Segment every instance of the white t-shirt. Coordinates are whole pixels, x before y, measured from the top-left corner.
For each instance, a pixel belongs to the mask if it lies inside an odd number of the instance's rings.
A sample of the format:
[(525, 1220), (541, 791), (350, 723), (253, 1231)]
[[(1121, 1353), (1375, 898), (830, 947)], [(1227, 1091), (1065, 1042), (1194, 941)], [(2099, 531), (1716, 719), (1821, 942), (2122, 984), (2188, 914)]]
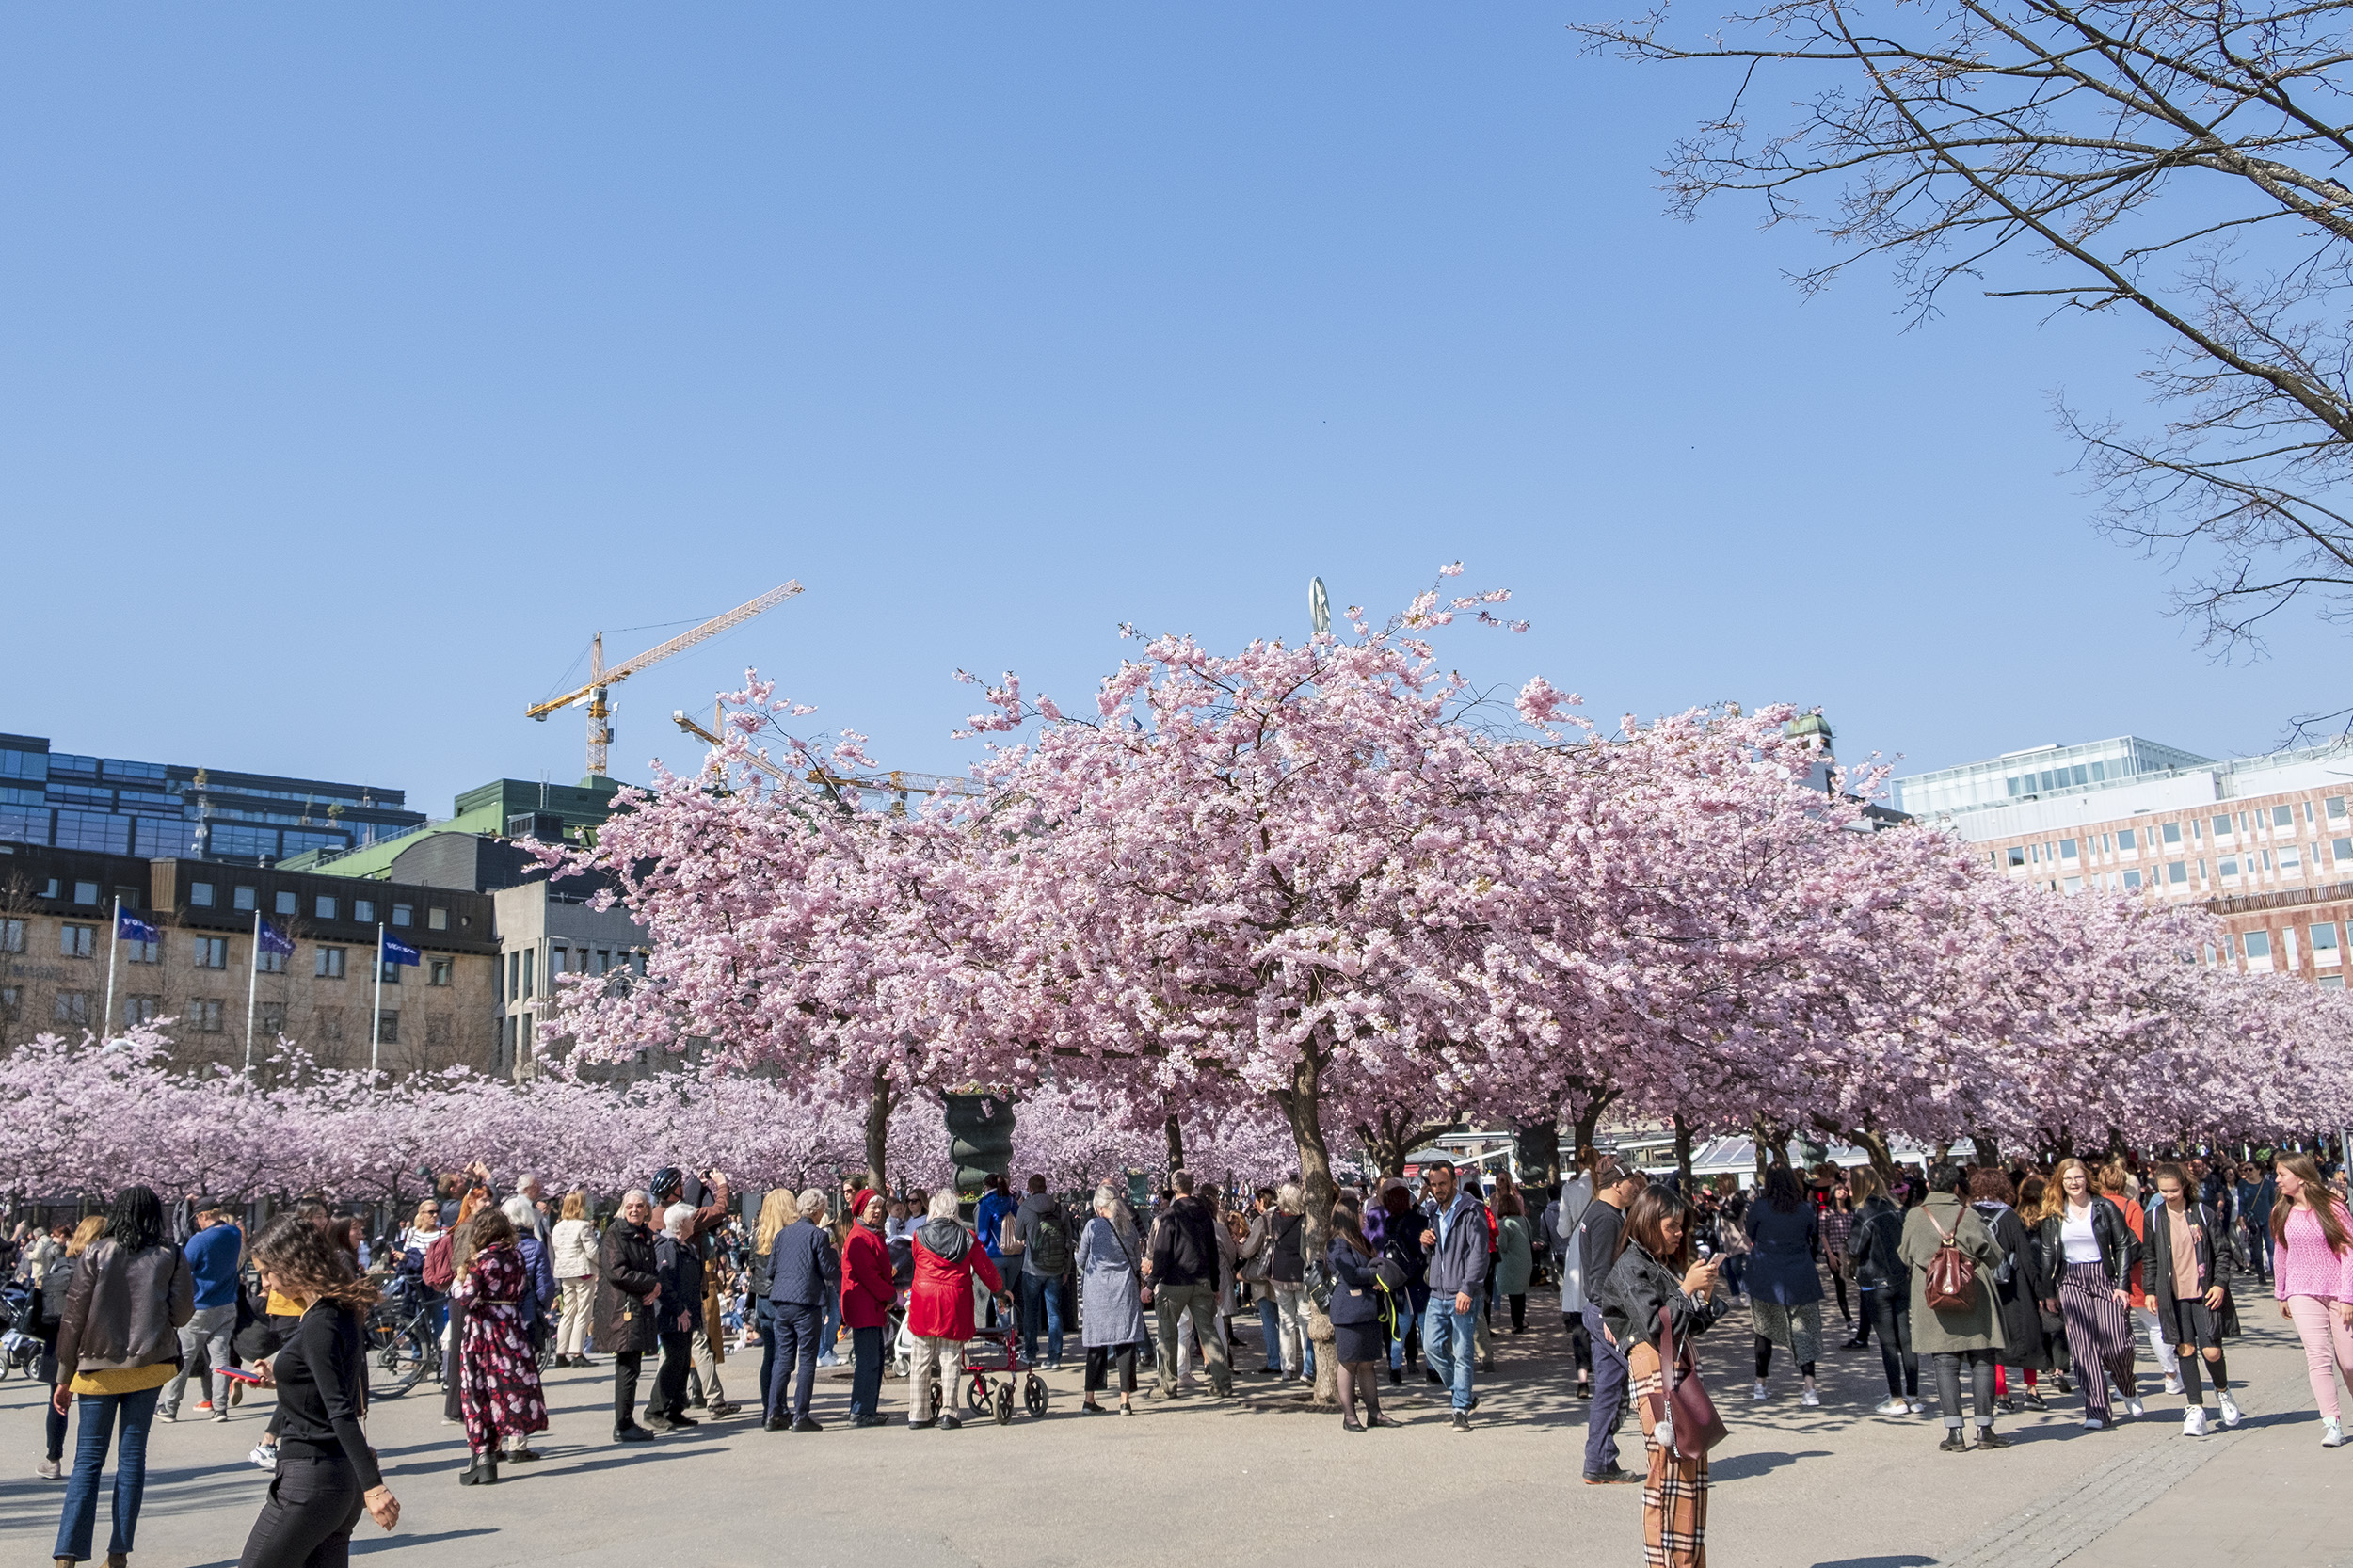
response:
[(2088, 1206), (2078, 1211), (2071, 1206), (2064, 1212), (2062, 1218), (2062, 1237), (2065, 1261), (2071, 1264), (2102, 1261), (2093, 1224), (2093, 1210)]

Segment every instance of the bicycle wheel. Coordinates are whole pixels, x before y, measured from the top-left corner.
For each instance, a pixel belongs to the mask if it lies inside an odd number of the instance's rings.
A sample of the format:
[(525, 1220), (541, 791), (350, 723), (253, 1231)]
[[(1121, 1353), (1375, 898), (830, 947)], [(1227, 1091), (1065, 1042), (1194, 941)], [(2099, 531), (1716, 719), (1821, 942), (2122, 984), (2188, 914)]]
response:
[(377, 1372), (370, 1377), (370, 1392), (376, 1397), (398, 1397), (412, 1388), (429, 1365), (439, 1373), (438, 1345), (423, 1334), (419, 1324), (412, 1323), (393, 1331), (375, 1352), (374, 1357)]

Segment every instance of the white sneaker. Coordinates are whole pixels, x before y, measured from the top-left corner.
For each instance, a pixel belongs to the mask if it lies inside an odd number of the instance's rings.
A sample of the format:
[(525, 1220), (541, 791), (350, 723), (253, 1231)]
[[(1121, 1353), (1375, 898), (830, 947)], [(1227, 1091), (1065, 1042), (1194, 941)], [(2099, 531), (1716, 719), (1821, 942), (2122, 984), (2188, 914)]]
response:
[(60, 1460), (44, 1460), (37, 1468), (36, 1474), (40, 1479), (54, 1480), (62, 1479), (63, 1473)]
[(2169, 1377), (2165, 1382), (2165, 1392), (2169, 1396), (2182, 1396), (2185, 1392), (2185, 1387), (2178, 1377)]
[(1915, 1416), (1926, 1415), (1926, 1407), (1925, 1402), (1917, 1399), (1911, 1399), (1907, 1401), (1909, 1414)]
[(2098, 1416), (2086, 1416), (2082, 1420), (2081, 1424), (2084, 1429), (2094, 1431), (2105, 1430), (2106, 1424)]
[(2236, 1428), (2245, 1417), (2229, 1392), (2218, 1392), (2217, 1398), (2221, 1422), (2225, 1428)]
[(2137, 1397), (2126, 1399), (2125, 1405), (2126, 1413), (2134, 1418), (2141, 1418), (2145, 1413), (2145, 1407), (2142, 1400)]
[(1767, 1384), (1761, 1381), (1753, 1383), (1751, 1396), (1753, 1402), (1761, 1402), (1767, 1400), (1769, 1397), (1769, 1391)]
[(2344, 1446), (2346, 1441), (2340, 1417), (2324, 1417), (2324, 1434), (2321, 1445), (2325, 1448), (2334, 1448)]
[(1910, 1407), (1903, 1399), (1891, 1397), (1874, 1407), (1874, 1414), (1894, 1416), (1903, 1416), (1909, 1413)]
[(249, 1461), (264, 1470), (275, 1473), (277, 1455), (275, 1446), (271, 1445), (257, 1444), (248, 1455)]
[(2201, 1406), (2193, 1406), (2185, 1410), (2183, 1426), (2183, 1434), (2194, 1437), (2205, 1436), (2209, 1431), (2204, 1409)]
[(1808, 1387), (1801, 1392), (1801, 1402), (1802, 1406), (1812, 1408), (1820, 1406), (1821, 1402), (1818, 1393), (1816, 1389)]

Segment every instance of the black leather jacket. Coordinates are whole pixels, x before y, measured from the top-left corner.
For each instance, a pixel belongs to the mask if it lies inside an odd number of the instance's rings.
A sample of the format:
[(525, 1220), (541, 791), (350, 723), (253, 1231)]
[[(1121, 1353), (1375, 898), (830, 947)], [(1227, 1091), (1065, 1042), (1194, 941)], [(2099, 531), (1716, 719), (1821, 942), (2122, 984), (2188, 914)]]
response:
[(1903, 1213), (1894, 1202), (1882, 1194), (1875, 1194), (1854, 1212), (1848, 1243), (1848, 1255), (1854, 1265), (1857, 1283), (1865, 1288), (1880, 1289), (1908, 1288), (1909, 1271), (1897, 1255), (1903, 1223)]
[[(2093, 1231), (2099, 1248), (2103, 1270), (2116, 1289), (2129, 1289), (2131, 1269), (2141, 1256), (2141, 1244), (2132, 1234), (2124, 1215), (2112, 1200), (2101, 1195), (2091, 1205)], [(2063, 1213), (2048, 1216), (2040, 1223), (2036, 1236), (2042, 1280), (2055, 1293), (2068, 1268), (2062, 1236)]]
[(1684, 1293), (1679, 1277), (1629, 1238), (1596, 1294), (1604, 1325), (1614, 1337), (1618, 1353), (1624, 1355), (1635, 1343), (1656, 1346), (1659, 1314), (1664, 1308), (1679, 1343), (1704, 1333), (1722, 1313), (1720, 1300), (1703, 1300)]

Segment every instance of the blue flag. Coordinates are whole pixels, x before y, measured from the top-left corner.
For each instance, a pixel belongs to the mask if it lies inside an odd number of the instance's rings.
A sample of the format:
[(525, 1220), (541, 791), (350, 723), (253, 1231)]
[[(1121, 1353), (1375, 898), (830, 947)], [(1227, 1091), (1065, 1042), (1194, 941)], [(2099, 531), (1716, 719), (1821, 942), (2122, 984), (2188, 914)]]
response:
[(149, 943), (159, 941), (159, 933), (156, 927), (139, 920), (128, 912), (118, 910), (116, 935), (118, 940)]
[(291, 957), (295, 951), (294, 941), (276, 931), (267, 921), (259, 922), (258, 931), (259, 947), (261, 951)]
[(416, 949), (386, 935), (382, 939), (382, 960), (389, 964), (413, 966), (421, 965), (421, 954)]

